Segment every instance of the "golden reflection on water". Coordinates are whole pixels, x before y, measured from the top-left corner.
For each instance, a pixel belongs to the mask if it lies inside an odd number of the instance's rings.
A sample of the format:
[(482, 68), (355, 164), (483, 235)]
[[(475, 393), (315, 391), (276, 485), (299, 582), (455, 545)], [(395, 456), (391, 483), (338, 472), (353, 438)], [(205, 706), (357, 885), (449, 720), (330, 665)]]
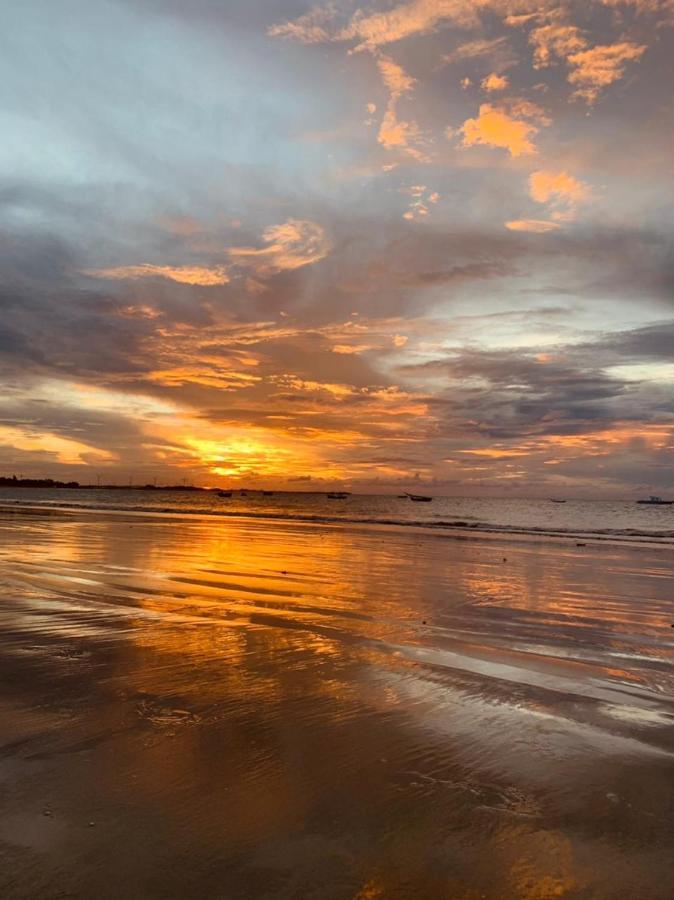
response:
[[(161, 897), (183, 896), (197, 884), (202, 895), (253, 896), (524, 898), (615, 896), (624, 876), (616, 877), (616, 858), (628, 857), (633, 885), (650, 898), (670, 879), (671, 743), (652, 715), (671, 716), (671, 635), (663, 628), (672, 607), (665, 580), (650, 581), (649, 571), (664, 561), (646, 556), (621, 573), (610, 561), (630, 550), (575, 551), (567, 545), (453, 541), (414, 532), (74, 514), (1, 519), (0, 576), (7, 601), (1, 611), (0, 663), (11, 675), (2, 698), (13, 703), (29, 743), (15, 752), (18, 766), (33, 758), (49, 759), (50, 781), (26, 775), (15, 803), (30, 809), (46, 791), (67, 825), (55, 859), (43, 857), (32, 876), (66, 878), (62, 862), (98, 897), (114, 867), (109, 848), (129, 855), (129, 884), (151, 884)], [(106, 823), (99, 843), (82, 848), (77, 823), (83, 814)], [(34, 729), (37, 708), (59, 710), (61, 714)], [(601, 707), (610, 702), (625, 715), (606, 716)], [(652, 829), (648, 845), (636, 818)], [(632, 596), (649, 597), (636, 608)]]

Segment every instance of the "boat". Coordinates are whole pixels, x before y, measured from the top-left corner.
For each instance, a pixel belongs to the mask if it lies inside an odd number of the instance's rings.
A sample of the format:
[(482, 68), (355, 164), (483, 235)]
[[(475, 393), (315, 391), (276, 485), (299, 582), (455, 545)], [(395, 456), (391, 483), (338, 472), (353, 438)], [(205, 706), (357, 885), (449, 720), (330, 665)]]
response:
[(434, 499), (430, 496), (418, 495), (409, 493), (407, 495), (410, 500), (417, 502), (430, 502)]
[(327, 499), (336, 499), (340, 500), (348, 498), (351, 495), (347, 492), (342, 492), (336, 491), (327, 493)]
[(564, 499), (558, 499), (550, 498), (550, 502), (557, 503), (565, 503), (568, 502)]
[(665, 500), (658, 496), (651, 495), (648, 499), (644, 499), (636, 501), (638, 504), (653, 505), (670, 505), (674, 504), (674, 500)]
[(217, 495), (222, 498), (230, 498), (232, 495), (232, 491), (219, 490)]

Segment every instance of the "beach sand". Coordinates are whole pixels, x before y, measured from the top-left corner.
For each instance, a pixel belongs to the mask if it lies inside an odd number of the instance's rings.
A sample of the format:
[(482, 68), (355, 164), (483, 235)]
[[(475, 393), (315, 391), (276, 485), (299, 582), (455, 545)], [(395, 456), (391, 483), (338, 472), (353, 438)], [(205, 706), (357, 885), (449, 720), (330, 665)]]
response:
[(4, 511), (0, 515), (0, 894), (3, 900), (74, 898), (365, 898), (672, 898), (674, 880), (674, 558), (668, 549), (566, 541), (466, 540), (407, 530), (68, 512)]

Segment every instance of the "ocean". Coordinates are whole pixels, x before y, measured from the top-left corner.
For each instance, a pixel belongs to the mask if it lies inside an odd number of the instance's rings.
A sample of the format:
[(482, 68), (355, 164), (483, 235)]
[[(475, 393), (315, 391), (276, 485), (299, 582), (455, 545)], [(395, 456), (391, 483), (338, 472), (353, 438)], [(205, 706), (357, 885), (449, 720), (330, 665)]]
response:
[(259, 491), (233, 491), (230, 498), (219, 497), (216, 492), (119, 489), (25, 489), (3, 488), (0, 492), (0, 504), (66, 508), (70, 507), (156, 513), (332, 523), (355, 523), (432, 528), (444, 532), (472, 532), (580, 537), (597, 540), (614, 540), (674, 545), (674, 506), (641, 505), (632, 500), (569, 500), (563, 504), (545, 499), (434, 497), (431, 503), (416, 502), (398, 496), (353, 494), (342, 500), (330, 500), (325, 493), (295, 492), (275, 492), (268, 496)]

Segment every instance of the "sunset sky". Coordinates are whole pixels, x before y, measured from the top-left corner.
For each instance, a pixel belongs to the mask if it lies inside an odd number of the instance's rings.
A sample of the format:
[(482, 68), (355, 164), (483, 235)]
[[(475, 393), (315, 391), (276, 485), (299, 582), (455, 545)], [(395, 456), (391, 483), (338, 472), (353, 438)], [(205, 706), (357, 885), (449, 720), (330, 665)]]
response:
[(319, 489), (329, 484), (383, 491), (427, 481), (443, 494), (626, 496), (674, 491), (674, 62), (674, 0), (435, 0), (306, 2), (291, 0), (30, 0), (6, 5), (1, 43), (0, 240), (0, 474), (127, 482), (161, 481)]

